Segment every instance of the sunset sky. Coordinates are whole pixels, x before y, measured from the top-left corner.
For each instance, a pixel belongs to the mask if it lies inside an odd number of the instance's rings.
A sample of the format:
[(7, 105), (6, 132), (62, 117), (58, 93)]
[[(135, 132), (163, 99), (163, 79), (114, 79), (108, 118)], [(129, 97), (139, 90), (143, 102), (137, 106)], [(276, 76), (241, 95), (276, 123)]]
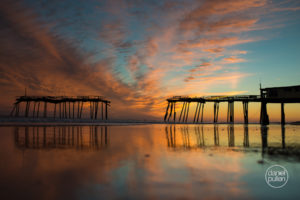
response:
[[(198, 96), (226, 94), (259, 94), (259, 82), (264, 87), (300, 85), (300, 1), (225, 0), (174, 0), (170, 1), (156, 0), (147, 1), (131, 0), (77, 0), (63, 1), (59, 0), (43, 1), (28, 0), (20, 1), (0, 0), (0, 113), (5, 116), (11, 111), (15, 96), (23, 95), (26, 87), (28, 95), (102, 95), (111, 101), (110, 116), (115, 119), (161, 119), (165, 111), (167, 97), (182, 95)], [(300, 106), (287, 106), (288, 120), (300, 120), (298, 113)], [(258, 118), (259, 105), (254, 106), (253, 111), (250, 103), (250, 118)], [(279, 119), (279, 106), (270, 107), (269, 112), (275, 111), (275, 121)], [(242, 106), (238, 105), (236, 111), (240, 111)], [(213, 114), (208, 111), (207, 119)]]

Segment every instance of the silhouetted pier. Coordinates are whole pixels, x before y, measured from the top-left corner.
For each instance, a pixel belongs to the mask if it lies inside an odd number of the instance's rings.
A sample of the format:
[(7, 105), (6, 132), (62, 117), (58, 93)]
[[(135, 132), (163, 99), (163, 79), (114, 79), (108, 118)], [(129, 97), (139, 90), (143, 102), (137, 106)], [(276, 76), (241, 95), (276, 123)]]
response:
[[(22, 116), (25, 117), (39, 118), (41, 117), (45, 118), (50, 117), (62, 119), (81, 119), (84, 105), (86, 102), (89, 106), (90, 115), (90, 119), (97, 119), (101, 117), (102, 120), (108, 120), (108, 105), (109, 107), (111, 102), (100, 96), (20, 96), (16, 98), (17, 99), (11, 112), (11, 116), (18, 117)], [(53, 115), (49, 117), (48, 110), (49, 110), (48, 105), (53, 104)], [(20, 108), (21, 104), (25, 104), (25, 108), (23, 116), (20, 112)], [(42, 111), (44, 113), (39, 113)], [(39, 108), (43, 106), (43, 108)]]
[(180, 114), (177, 122), (182, 123), (187, 123), (189, 114), (190, 106), (191, 103), (196, 103), (196, 107), (193, 119), (193, 123), (203, 123), (203, 116), (205, 103), (210, 102), (214, 102), (214, 117), (213, 122), (216, 123), (218, 122), (219, 109), (219, 105), (222, 101), (228, 104), (227, 115), (227, 123), (234, 123), (234, 102), (242, 102), (243, 106), (243, 113), (244, 123), (248, 124), (249, 120), (248, 115), (248, 106), (250, 102), (257, 102), (261, 103), (260, 123), (264, 125), (269, 124), (269, 119), (267, 111), (267, 103), (281, 103), (281, 123), (285, 125), (285, 117), (284, 104), (289, 103), (300, 103), (300, 86), (291, 86), (289, 87), (284, 87), (268, 88), (260, 89), (261, 93), (260, 95), (247, 95), (225, 96), (215, 96), (197, 97), (177, 96), (167, 99), (168, 104), (166, 110), (164, 121), (167, 122), (174, 121), (172, 122), (176, 123), (176, 103), (182, 103)]

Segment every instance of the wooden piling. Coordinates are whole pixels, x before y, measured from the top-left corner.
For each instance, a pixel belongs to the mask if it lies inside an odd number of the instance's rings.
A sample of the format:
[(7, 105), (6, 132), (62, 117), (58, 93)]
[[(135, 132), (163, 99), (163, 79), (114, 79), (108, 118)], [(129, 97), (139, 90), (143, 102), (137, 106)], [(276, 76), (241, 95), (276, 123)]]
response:
[(75, 102), (73, 102), (73, 108), (72, 117), (74, 120), (75, 115), (74, 111), (75, 113)]
[(44, 118), (48, 117), (47, 116), (47, 102), (44, 102)]
[(201, 123), (203, 123), (204, 109), (205, 103), (202, 103), (202, 107), (201, 116)]
[(171, 102), (171, 106), (169, 116), (168, 115), (168, 120), (169, 122), (171, 115), (172, 117), (173, 107), (173, 102)]
[(165, 114), (164, 119), (165, 122), (166, 120), (168, 115), (169, 105), (170, 107), (170, 102), (168, 102), (168, 103)]
[(189, 112), (190, 102), (188, 102), (187, 111), (185, 122), (187, 123), (188, 117)]
[(103, 121), (104, 119), (104, 104), (105, 103), (101, 102), (102, 106), (101, 112), (102, 118)]
[(39, 116), (39, 112), (40, 104), (40, 100), (38, 103), (37, 115), (37, 119)]
[(183, 102), (182, 108), (181, 111), (179, 118), (179, 123), (181, 120), (181, 119), (183, 112), (186, 102)]
[(92, 102), (89, 102), (90, 114), (90, 119), (92, 119)]
[(203, 102), (202, 104), (200, 101), (197, 114), (197, 118), (196, 122), (199, 123), (199, 119), (202, 107)]
[(78, 100), (78, 104), (77, 115), (78, 120), (80, 116), (80, 102)]
[(35, 101), (34, 103), (33, 112), (33, 116), (32, 116), (34, 119), (35, 115), (36, 103)]
[(198, 101), (197, 104), (195, 112), (194, 119), (193, 123), (197, 122), (196, 121), (198, 111), (199, 103)]
[(176, 102), (174, 102), (174, 110), (173, 115), (174, 119), (173, 119), (175, 124), (176, 120)]
[(246, 124), (248, 124), (248, 101), (243, 101), (243, 108), (244, 122)]
[(105, 108), (106, 120), (108, 120), (108, 106), (106, 102), (105, 104)]
[(219, 106), (219, 102), (214, 102), (214, 123), (217, 123), (218, 121)]
[(64, 110), (65, 108), (64, 118), (67, 118), (67, 102), (64, 102)]
[(59, 114), (60, 120), (62, 118), (61, 105), (61, 103), (59, 103)]
[(267, 102), (263, 100), (261, 104), (261, 114), (260, 123), (263, 125), (268, 125), (269, 123), (269, 118), (267, 112)]
[(227, 116), (227, 123), (234, 123), (234, 101), (228, 101), (228, 105)]
[(70, 102), (68, 102), (69, 106), (69, 120), (71, 117), (71, 111), (70, 106)]
[(30, 103), (28, 100), (26, 103), (25, 113), (25, 117), (28, 117), (29, 113)]
[(80, 117), (81, 120), (83, 107), (83, 102), (81, 102)]
[(95, 115), (95, 119), (97, 119), (98, 109), (98, 102), (96, 102)]
[(56, 102), (54, 105), (54, 120), (56, 117)]
[(281, 124), (284, 125), (285, 125), (285, 114), (284, 107), (284, 103), (281, 103)]

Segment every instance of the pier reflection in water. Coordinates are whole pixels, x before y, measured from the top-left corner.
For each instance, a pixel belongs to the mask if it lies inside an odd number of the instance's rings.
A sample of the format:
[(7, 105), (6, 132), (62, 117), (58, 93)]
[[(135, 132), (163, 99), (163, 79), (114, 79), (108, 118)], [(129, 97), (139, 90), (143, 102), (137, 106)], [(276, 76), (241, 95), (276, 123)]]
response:
[(20, 148), (37, 149), (46, 149), (57, 148), (64, 149), (73, 148), (79, 150), (98, 150), (102, 148), (107, 148), (109, 141), (107, 130), (107, 126), (88, 126), (89, 131), (83, 132), (83, 126), (55, 126), (51, 127), (43, 126), (26, 126), (24, 127), (15, 127), (14, 133), (15, 137), (15, 143), (16, 147)]
[[(97, 126), (18, 126), (0, 127), (0, 156), (1, 160), (0, 169), (0, 199), (7, 199), (200, 199), (254, 199), (262, 199), (267, 196), (272, 199), (289, 197), (295, 199), (299, 199), (300, 171), (299, 151), (300, 147), (300, 127), (273, 125), (268, 126), (252, 125), (216, 125), (210, 124), (198, 125), (170, 125), (159, 124), (155, 125)], [(287, 168), (291, 178), (283, 190), (274, 190), (267, 185), (264, 179), (267, 168), (274, 164), (279, 164)]]
[[(233, 150), (252, 151), (261, 151), (263, 158), (265, 153), (270, 156), (275, 155), (275, 156), (282, 155), (288, 155), (288, 158), (294, 157), (300, 159), (300, 141), (292, 140), (290, 146), (286, 144), (286, 134), (285, 136), (286, 127), (281, 125), (281, 134), (279, 139), (277, 132), (275, 138), (273, 133), (270, 137), (269, 134), (269, 126), (264, 126), (256, 127), (255, 129), (251, 128), (251, 125), (245, 125), (238, 126), (232, 125), (213, 125), (213, 136), (212, 133), (211, 128), (207, 128), (207, 125), (184, 126), (180, 125), (175, 126), (171, 124), (169, 127), (165, 127), (166, 138), (168, 147), (174, 150), (186, 150), (203, 149), (211, 147), (227, 147)], [(259, 130), (260, 140), (253, 137), (254, 140), (251, 146), (251, 142), (249, 139), (249, 126), (253, 132), (256, 136)], [(241, 131), (241, 127), (243, 127), (243, 138), (242, 143), (236, 144), (235, 138), (238, 137), (240, 140), (242, 129)], [(222, 134), (221, 143), (220, 142), (220, 128), (222, 132), (226, 131), (228, 134)], [(235, 129), (238, 129), (238, 136), (235, 136)], [(269, 137), (271, 145), (267, 143)], [(223, 136), (227, 135), (227, 137)], [(279, 142), (278, 140), (282, 140)], [(213, 139), (213, 143), (211, 142)]]

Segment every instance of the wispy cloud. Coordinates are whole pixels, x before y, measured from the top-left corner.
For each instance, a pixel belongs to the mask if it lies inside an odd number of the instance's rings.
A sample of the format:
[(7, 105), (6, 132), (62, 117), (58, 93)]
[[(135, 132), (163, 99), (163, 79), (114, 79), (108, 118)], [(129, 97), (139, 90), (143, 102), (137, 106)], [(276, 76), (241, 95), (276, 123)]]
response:
[(228, 57), (223, 59), (224, 63), (228, 64), (237, 63), (245, 62), (246, 60), (242, 58), (238, 58), (235, 56), (230, 56), (232, 57)]

